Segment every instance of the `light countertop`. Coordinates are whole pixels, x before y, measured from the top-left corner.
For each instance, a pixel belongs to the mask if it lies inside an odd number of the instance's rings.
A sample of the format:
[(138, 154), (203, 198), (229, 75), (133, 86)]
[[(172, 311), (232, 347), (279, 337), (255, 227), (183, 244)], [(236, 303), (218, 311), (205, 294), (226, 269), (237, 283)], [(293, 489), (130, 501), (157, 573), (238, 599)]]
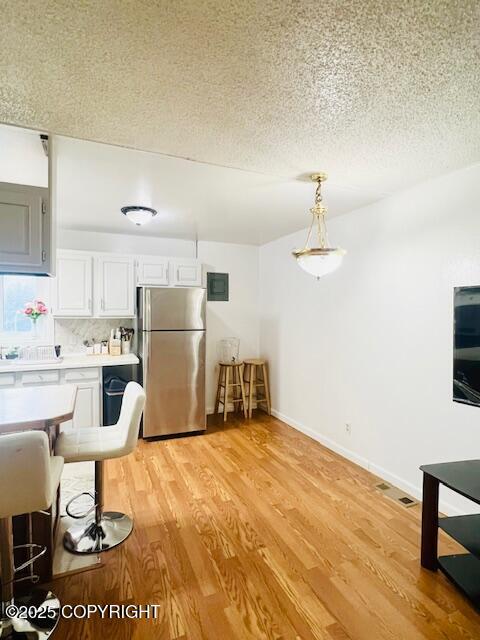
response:
[(131, 354), (118, 356), (102, 355), (95, 355), (89, 356), (82, 354), (69, 354), (64, 356), (56, 362), (49, 360), (45, 362), (22, 360), (0, 360), (0, 373), (7, 373), (27, 371), (69, 369), (74, 368), (101, 367), (119, 365), (136, 364), (140, 363), (138, 357), (133, 353)]

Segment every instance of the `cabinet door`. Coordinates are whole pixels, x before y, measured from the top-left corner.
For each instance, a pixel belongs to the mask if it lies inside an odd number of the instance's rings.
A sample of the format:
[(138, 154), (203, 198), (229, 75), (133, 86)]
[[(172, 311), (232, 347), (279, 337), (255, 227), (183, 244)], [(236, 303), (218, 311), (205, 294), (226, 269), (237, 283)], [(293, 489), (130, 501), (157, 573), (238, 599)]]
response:
[(58, 384), (60, 379), (60, 372), (57, 370), (42, 370), (38, 371), (23, 372), (19, 374), (19, 381), (22, 386), (44, 386), (54, 384)]
[(72, 251), (59, 251), (57, 258), (57, 275), (55, 279), (54, 315), (66, 317), (85, 317), (92, 316), (92, 258), (90, 254)]
[(44, 222), (43, 217), (49, 217), (48, 206), (48, 189), (14, 184), (0, 183), (0, 272), (7, 273), (46, 273), (47, 253), (47, 247), (43, 247), (43, 232)]
[(100, 382), (94, 382), (92, 383), (77, 383), (77, 393), (73, 420), (65, 423), (62, 426), (77, 428), (84, 428), (100, 426)]
[(96, 274), (95, 303), (96, 315), (102, 317), (126, 317), (133, 316), (135, 311), (134, 270), (134, 257), (111, 254), (96, 258), (95, 267)]
[(176, 260), (170, 262), (171, 284), (175, 286), (185, 286), (192, 287), (201, 286), (201, 278), (202, 274), (201, 265), (197, 261), (191, 260)]
[(169, 264), (168, 259), (152, 256), (141, 256), (137, 262), (137, 285), (164, 286), (169, 285)]
[(15, 373), (1, 373), (0, 376), (0, 389), (10, 387), (14, 387), (15, 385)]

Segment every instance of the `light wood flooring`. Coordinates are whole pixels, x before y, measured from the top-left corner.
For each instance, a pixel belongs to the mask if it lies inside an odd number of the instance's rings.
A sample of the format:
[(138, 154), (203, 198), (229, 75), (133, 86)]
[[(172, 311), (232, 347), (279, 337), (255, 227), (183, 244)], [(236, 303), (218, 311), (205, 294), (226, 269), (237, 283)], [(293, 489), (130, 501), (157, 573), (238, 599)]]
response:
[[(140, 442), (136, 452), (127, 458), (107, 462), (106, 507), (133, 514), (136, 528), (124, 545), (102, 555), (104, 567), (54, 581), (53, 587), (64, 603), (152, 603), (162, 605), (157, 621), (101, 620), (98, 615), (88, 621), (62, 620), (54, 637), (75, 640), (171, 639), (246, 640), (275, 639), (376, 640), (479, 640), (480, 617), (441, 573), (433, 574), (419, 567), (420, 506), (407, 509), (388, 500), (374, 489), (375, 477), (275, 419), (259, 412), (249, 421), (231, 417), (225, 427), (216, 419), (207, 434), (165, 441)], [(440, 542), (442, 552), (454, 552), (458, 548), (442, 534)]]

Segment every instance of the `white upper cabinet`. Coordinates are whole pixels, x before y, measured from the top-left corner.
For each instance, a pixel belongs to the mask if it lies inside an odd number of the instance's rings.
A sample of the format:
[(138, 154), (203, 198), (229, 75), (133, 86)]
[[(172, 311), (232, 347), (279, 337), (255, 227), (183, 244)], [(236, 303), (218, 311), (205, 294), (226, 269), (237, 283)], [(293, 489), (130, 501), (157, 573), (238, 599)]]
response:
[(169, 282), (169, 262), (168, 258), (165, 258), (153, 256), (141, 256), (137, 261), (137, 283), (140, 287), (141, 285), (162, 286), (168, 286)]
[(95, 258), (95, 315), (99, 317), (125, 317), (134, 316), (135, 312), (134, 262), (133, 257), (113, 254), (106, 254)]
[(48, 189), (14, 184), (0, 183), (0, 273), (18, 273), (46, 275), (51, 272), (50, 239), (50, 230), (51, 218), (49, 208), (49, 196)]
[(195, 260), (181, 259), (177, 259), (170, 262), (171, 281), (169, 282), (174, 286), (181, 286), (194, 287), (201, 286), (202, 276), (202, 270), (201, 265)]
[(137, 274), (137, 286), (179, 286), (194, 287), (201, 286), (202, 282), (202, 266), (196, 259), (182, 258), (170, 258), (144, 255), (138, 258), (136, 262)]
[(140, 256), (136, 258), (130, 255), (111, 254), (70, 250), (58, 250), (57, 255), (57, 275), (54, 280), (53, 315), (57, 317), (89, 317), (122, 318), (135, 317), (135, 286), (171, 286), (200, 287), (202, 283), (202, 265), (195, 259), (177, 259), (153, 256)]
[(53, 315), (64, 317), (88, 317), (93, 315), (93, 291), (92, 268), (92, 254), (74, 251), (57, 251), (57, 276), (55, 280), (55, 287), (53, 305)]
[(133, 316), (135, 312), (134, 267), (134, 257), (114, 254), (96, 254), (71, 250), (60, 250), (57, 255), (57, 276), (55, 280), (53, 307), (53, 314), (58, 317), (116, 317), (123, 318)]

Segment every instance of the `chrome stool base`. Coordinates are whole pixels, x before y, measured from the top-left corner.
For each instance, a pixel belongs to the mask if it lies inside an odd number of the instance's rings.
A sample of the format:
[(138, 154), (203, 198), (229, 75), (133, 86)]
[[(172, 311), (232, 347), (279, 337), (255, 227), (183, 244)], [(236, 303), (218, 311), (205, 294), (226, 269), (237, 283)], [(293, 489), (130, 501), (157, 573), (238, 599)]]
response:
[(66, 531), (63, 541), (65, 549), (73, 553), (80, 554), (85, 554), (98, 553), (112, 548), (120, 544), (129, 536), (133, 529), (133, 522), (131, 518), (123, 513), (113, 512), (103, 512), (98, 523), (94, 521), (73, 526)]
[(15, 598), (14, 603), (10, 605), (11, 613), (15, 613), (15, 606), (18, 614), (13, 617), (7, 617), (9, 613), (9, 605), (4, 605), (3, 610), (0, 603), (0, 640), (44, 640), (50, 637), (60, 619), (60, 603), (57, 597), (51, 591), (36, 589), (24, 597)]

